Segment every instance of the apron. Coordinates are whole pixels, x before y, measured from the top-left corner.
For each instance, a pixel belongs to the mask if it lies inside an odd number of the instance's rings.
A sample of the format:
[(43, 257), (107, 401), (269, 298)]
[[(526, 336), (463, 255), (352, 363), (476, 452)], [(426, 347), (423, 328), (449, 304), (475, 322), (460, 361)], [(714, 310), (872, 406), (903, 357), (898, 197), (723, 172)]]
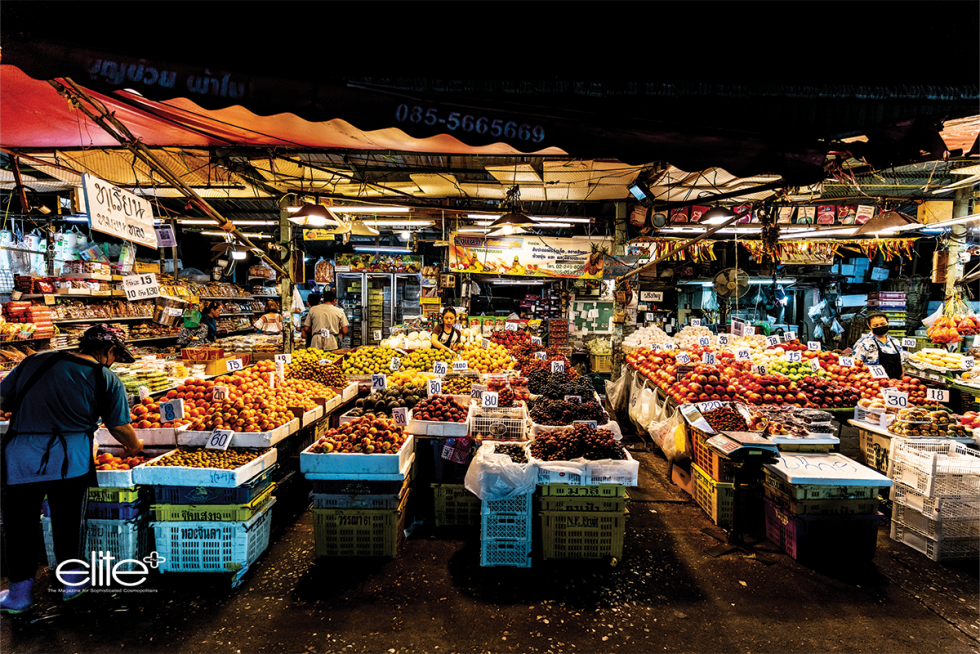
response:
[[(44, 364), (37, 369), (14, 398), (15, 411), (37, 382), (57, 363), (67, 359), (69, 355), (60, 353), (51, 356)], [(50, 438), (36, 474), (43, 474), (46, 470), (51, 448), (58, 444), (63, 448), (64, 456), (61, 473), (62, 479), (66, 479), (69, 464), (67, 442), (64, 435), (61, 431), (55, 431), (50, 433)], [(8, 431), (4, 434), (0, 443), (0, 454), (4, 460), (0, 464), (0, 483), (5, 491), (7, 484), (7, 465), (6, 448), (20, 433), (8, 426)], [(87, 479), (90, 487), (98, 486), (94, 457), (89, 457), (90, 464), (88, 472), (84, 475)], [(89, 452), (95, 452), (95, 427), (87, 434), (89, 438)], [(31, 434), (46, 434), (50, 432), (35, 432)]]
[[(311, 348), (327, 351), (331, 351), (338, 348), (337, 339), (329, 330), (324, 329), (312, 335), (311, 344)], [(321, 332), (327, 332), (328, 336), (324, 337)]]
[(878, 364), (883, 368), (890, 379), (901, 379), (904, 373), (900, 351), (893, 354), (884, 352), (880, 346), (880, 343), (877, 337), (872, 337), (878, 351)]

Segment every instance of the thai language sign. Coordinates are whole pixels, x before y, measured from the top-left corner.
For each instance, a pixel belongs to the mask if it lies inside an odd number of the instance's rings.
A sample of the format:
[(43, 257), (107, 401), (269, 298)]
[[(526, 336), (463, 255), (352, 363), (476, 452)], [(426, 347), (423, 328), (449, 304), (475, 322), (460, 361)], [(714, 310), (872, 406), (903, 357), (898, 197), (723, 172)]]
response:
[(152, 207), (147, 200), (90, 175), (83, 174), (85, 210), (88, 214), (91, 229), (155, 249), (158, 248), (157, 236), (154, 229)]
[(600, 279), (603, 275), (603, 254), (593, 251), (594, 244), (600, 249), (611, 249), (611, 242), (607, 239), (572, 238), (548, 238), (529, 236), (493, 238), (480, 236), (472, 237), (454, 233), (449, 250), (450, 270), (457, 272), (481, 273), (538, 277)]

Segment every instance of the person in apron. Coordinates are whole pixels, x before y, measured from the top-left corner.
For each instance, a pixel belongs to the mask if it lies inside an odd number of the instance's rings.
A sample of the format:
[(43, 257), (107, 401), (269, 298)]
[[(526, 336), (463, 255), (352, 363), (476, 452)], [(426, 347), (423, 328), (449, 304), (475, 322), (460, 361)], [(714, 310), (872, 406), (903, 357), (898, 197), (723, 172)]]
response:
[(431, 343), (434, 348), (445, 350), (451, 352), (452, 346), (460, 342), (461, 338), (460, 332), (454, 328), (456, 320), (456, 311), (451, 307), (446, 307), (443, 312), (442, 317), (442, 321), (438, 330), (433, 330), (431, 336)]
[(346, 335), (349, 327), (349, 323), (344, 311), (336, 306), (336, 291), (328, 290), (322, 293), (319, 304), (311, 308), (304, 321), (304, 333), (311, 334), (311, 347), (319, 350), (331, 351), (339, 348), (340, 337)]
[[(14, 413), (8, 430), (0, 443), (0, 501), (5, 552), (9, 570), (9, 589), (0, 593), (0, 612), (18, 614), (33, 609), (33, 586), (37, 568), (37, 535), (44, 496), (48, 501), (55, 555), (59, 563), (73, 559), (87, 559), (90, 555), (80, 552), (89, 487), (97, 485), (93, 452), (95, 431), (101, 419), (115, 439), (125, 447), (125, 456), (133, 456), (143, 449), (133, 429), (124, 384), (108, 368), (117, 361), (129, 364), (135, 360), (125, 345), (122, 330), (102, 323), (89, 328), (81, 339), (78, 353), (52, 351), (35, 354), (22, 361), (0, 384), (0, 408)], [(85, 568), (71, 566), (60, 571), (61, 581), (67, 585), (61, 596), (66, 602), (80, 595), (90, 582)]]
[(863, 336), (856, 342), (853, 348), (854, 355), (862, 360), (866, 365), (880, 365), (890, 379), (901, 379), (903, 375), (903, 361), (908, 355), (902, 348), (898, 340), (888, 335), (888, 318), (880, 313), (870, 315), (867, 320), (872, 333)]

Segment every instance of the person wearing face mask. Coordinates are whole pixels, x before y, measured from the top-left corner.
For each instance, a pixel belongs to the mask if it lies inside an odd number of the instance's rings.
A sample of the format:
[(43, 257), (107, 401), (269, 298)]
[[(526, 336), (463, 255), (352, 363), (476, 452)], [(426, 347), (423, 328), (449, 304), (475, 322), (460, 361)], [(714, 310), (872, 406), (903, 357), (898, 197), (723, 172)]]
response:
[[(124, 456), (134, 456), (144, 447), (130, 423), (130, 412), (124, 385), (110, 368), (115, 362), (130, 363), (135, 360), (125, 344), (123, 331), (110, 325), (98, 324), (85, 331), (77, 352), (48, 351), (26, 357), (0, 384), (0, 409), (14, 413), (7, 432), (2, 436), (0, 470), (0, 503), (2, 507), (3, 540), (8, 566), (9, 589), (0, 593), (0, 613), (23, 613), (33, 608), (33, 587), (37, 566), (37, 535), (44, 496), (48, 498), (55, 555), (59, 562), (89, 558), (90, 554), (80, 552), (89, 486), (97, 486), (93, 452), (95, 431), (101, 420), (114, 438), (124, 446)], [(66, 567), (60, 574), (66, 585), (61, 597), (67, 602), (85, 591), (84, 569)]]
[(868, 315), (868, 324), (872, 332), (863, 336), (857, 341), (852, 349), (855, 356), (859, 358), (867, 365), (879, 365), (884, 369), (889, 378), (900, 379), (903, 375), (903, 363), (908, 355), (902, 348), (898, 340), (888, 335), (889, 326), (887, 317), (879, 313)]

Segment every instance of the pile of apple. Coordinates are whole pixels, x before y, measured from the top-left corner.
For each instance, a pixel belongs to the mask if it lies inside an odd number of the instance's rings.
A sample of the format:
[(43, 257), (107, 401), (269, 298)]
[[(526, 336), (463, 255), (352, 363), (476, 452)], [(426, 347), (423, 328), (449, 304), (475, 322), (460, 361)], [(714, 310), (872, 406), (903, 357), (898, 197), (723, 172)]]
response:
[(516, 346), (530, 344), (530, 334), (523, 331), (505, 331), (494, 332), (490, 339), (492, 342), (504, 346), (509, 350)]
[(465, 423), (468, 415), (468, 409), (460, 405), (449, 396), (436, 395), (418, 403), (413, 410), (413, 419), (431, 421)]
[(814, 406), (824, 409), (851, 408), (856, 406), (860, 398), (859, 392), (836, 381), (824, 379), (816, 376), (806, 376), (800, 382), (800, 388)]
[(373, 414), (367, 414), (328, 431), (313, 444), (311, 452), (319, 454), (339, 453), (394, 454), (400, 450), (406, 439), (402, 429), (389, 419), (377, 417)]
[(976, 429), (980, 428), (980, 414), (975, 411), (967, 411), (961, 416), (960, 423), (968, 429)]

